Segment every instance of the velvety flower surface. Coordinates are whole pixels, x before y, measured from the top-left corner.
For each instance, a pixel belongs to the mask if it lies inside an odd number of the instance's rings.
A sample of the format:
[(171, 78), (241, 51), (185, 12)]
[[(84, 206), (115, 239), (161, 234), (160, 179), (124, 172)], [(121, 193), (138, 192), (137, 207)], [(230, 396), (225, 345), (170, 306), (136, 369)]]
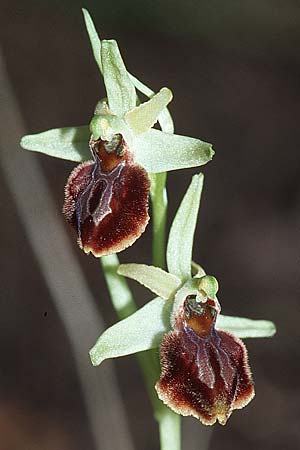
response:
[(79, 245), (86, 253), (90, 252), (98, 257), (121, 251), (132, 244), (144, 231), (149, 219), (148, 212), (148, 199), (150, 184), (146, 171), (140, 166), (134, 163), (133, 156), (121, 135), (116, 135), (112, 141), (90, 140), (90, 147), (95, 160), (84, 162), (73, 170), (68, 180), (65, 190), (65, 200), (63, 210), (66, 219), (76, 231)]
[(174, 329), (163, 338), (160, 349), (162, 370), (160, 379), (156, 385), (156, 389), (161, 400), (177, 413), (186, 416), (191, 415), (199, 419), (204, 425), (212, 425), (217, 421), (224, 426), (233, 410), (241, 408), (249, 403), (254, 395), (254, 388), (248, 363), (247, 352), (243, 342), (227, 331), (216, 330), (215, 323), (219, 308), (215, 300), (208, 299), (204, 302), (198, 302), (195, 295), (189, 295), (176, 315)]

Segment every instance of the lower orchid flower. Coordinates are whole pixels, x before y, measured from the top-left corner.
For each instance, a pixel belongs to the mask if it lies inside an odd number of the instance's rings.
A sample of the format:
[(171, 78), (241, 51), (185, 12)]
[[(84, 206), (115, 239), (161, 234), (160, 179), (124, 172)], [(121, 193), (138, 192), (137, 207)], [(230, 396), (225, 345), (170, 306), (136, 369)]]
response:
[[(203, 184), (203, 174), (193, 176), (191, 184), (184, 197), (171, 227), (167, 249), (167, 262), (169, 273), (156, 267), (139, 264), (122, 264), (114, 275), (117, 279), (121, 274), (137, 281), (154, 292), (158, 296), (133, 314), (109, 328), (102, 334), (90, 352), (92, 363), (98, 366), (104, 359), (122, 356), (154, 348), (160, 347), (161, 374), (155, 386), (159, 398), (174, 411), (185, 416), (190, 415), (199, 419), (204, 425), (212, 425), (217, 421), (224, 426), (233, 410), (246, 406), (254, 396), (254, 387), (249, 365), (246, 348), (240, 338), (268, 337), (275, 333), (275, 325), (269, 321), (226, 316), (220, 314), (220, 305), (217, 298), (218, 284), (214, 277), (206, 275), (200, 265), (196, 274), (192, 277), (192, 252), (193, 240)], [(106, 257), (106, 264), (114, 263), (112, 257)]]
[(185, 416), (191, 415), (199, 419), (204, 425), (212, 425), (218, 420), (220, 424), (225, 425), (232, 411), (248, 404), (254, 395), (254, 388), (248, 361), (246, 348), (242, 341), (227, 331), (216, 329), (215, 324), (220, 308), (217, 299), (208, 297), (201, 285), (208, 283), (205, 276), (199, 280), (198, 293), (186, 296), (173, 318), (173, 329), (163, 338), (160, 348), (162, 372), (159, 380), (155, 386), (159, 397), (163, 402), (176, 412)]

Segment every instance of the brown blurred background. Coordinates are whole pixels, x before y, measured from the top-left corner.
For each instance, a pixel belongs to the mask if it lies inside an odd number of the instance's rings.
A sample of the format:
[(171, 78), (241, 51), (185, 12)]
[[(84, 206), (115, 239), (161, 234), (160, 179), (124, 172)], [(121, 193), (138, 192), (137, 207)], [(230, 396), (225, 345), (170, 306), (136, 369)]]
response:
[[(92, 56), (80, 9), (83, 5), (89, 10), (102, 37), (117, 39), (129, 70), (154, 89), (167, 85), (175, 94), (171, 107), (177, 133), (199, 137), (213, 143), (216, 150), (215, 160), (203, 169), (206, 178), (193, 257), (218, 279), (221, 287), (219, 296), (225, 314), (271, 319), (277, 324), (278, 332), (275, 338), (247, 341), (257, 394), (255, 400), (243, 411), (234, 413), (226, 427), (214, 426), (212, 435), (192, 418), (184, 419), (184, 450), (294, 450), (300, 447), (299, 327), (300, 201), (299, 111), (300, 39), (300, 3), (294, 0), (246, 0), (242, 2), (217, 0), (87, 1), (69, 0), (36, 1), (2, 0), (0, 20), (1, 47), (10, 87), (27, 134), (56, 127), (89, 123), (96, 100), (104, 96), (104, 88)], [(93, 400), (93, 393), (82, 387), (73, 355), (74, 351), (61, 314), (49, 289), (49, 281), (33, 245), (14, 186), (23, 181), (18, 159), (20, 150), (15, 144), (16, 174), (7, 174), (5, 164), (1, 168), (1, 262), (0, 339), (1, 345), (0, 380), (0, 450), (83, 450), (158, 449), (157, 431), (134, 357), (123, 358), (114, 363), (120, 392), (115, 386), (117, 415), (104, 426), (99, 418), (99, 434), (111, 432), (112, 446), (99, 443), (92, 432), (86, 405)], [(107, 326), (115, 321), (98, 261), (76, 249), (74, 236), (69, 232), (66, 247), (62, 248), (85, 275), (96, 310)], [(61, 210), (65, 181), (74, 164), (40, 155), (27, 156), (33, 158), (50, 188), (57, 213)], [(187, 170), (169, 175), (170, 221), (173, 216), (194, 170)], [(133, 247), (121, 255), (122, 261), (150, 262), (150, 226), (147, 231)], [(2, 137), (18, 141), (20, 137), (13, 124), (1, 129)], [(128, 431), (127, 444), (116, 447), (113, 436), (122, 428)], [(133, 285), (140, 305), (151, 297), (146, 291)], [(100, 382), (98, 396), (102, 400), (100, 372), (105, 374), (106, 361), (102, 367), (93, 370)], [(69, 290), (64, 281), (69, 267), (64, 266), (58, 288)], [(98, 335), (93, 330), (83, 347), (85, 353)], [(107, 395), (97, 406), (105, 413), (111, 396)], [(50, 244), (59, 238), (55, 232), (43, 237)], [(30, 203), (38, 217), (42, 212), (31, 197)], [(54, 256), (48, 263), (54, 268), (58, 262)], [(66, 305), (76, 314), (72, 300)], [(122, 427), (117, 418), (128, 420)], [(83, 301), (82, 318), (87, 314)], [(113, 371), (108, 376), (111, 383)]]

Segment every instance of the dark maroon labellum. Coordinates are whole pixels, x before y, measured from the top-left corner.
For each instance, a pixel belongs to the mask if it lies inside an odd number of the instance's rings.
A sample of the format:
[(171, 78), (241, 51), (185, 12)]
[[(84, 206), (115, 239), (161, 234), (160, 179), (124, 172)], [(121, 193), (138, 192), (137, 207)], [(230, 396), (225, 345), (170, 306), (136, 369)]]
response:
[(134, 242), (144, 231), (149, 219), (148, 212), (148, 198), (150, 187), (150, 182), (146, 172), (142, 167), (134, 163), (131, 153), (121, 135), (117, 135), (109, 142), (100, 140), (96, 141), (91, 140), (90, 145), (95, 160), (85, 162), (74, 169), (69, 178), (65, 190), (65, 199), (63, 211), (67, 221), (73, 226), (77, 233), (79, 246), (87, 253), (91, 252), (97, 257), (118, 252), (133, 244)]
[(209, 299), (204, 303), (196, 301), (196, 295), (187, 297), (176, 318), (174, 329), (165, 336), (160, 347), (162, 371), (160, 379), (155, 386), (161, 400), (176, 412), (185, 416), (191, 415), (199, 419), (204, 425), (212, 425), (217, 421), (224, 426), (233, 410), (246, 406), (254, 396), (254, 389), (245, 346), (241, 340), (227, 332), (215, 329), (217, 310), (214, 305), (214, 300)]

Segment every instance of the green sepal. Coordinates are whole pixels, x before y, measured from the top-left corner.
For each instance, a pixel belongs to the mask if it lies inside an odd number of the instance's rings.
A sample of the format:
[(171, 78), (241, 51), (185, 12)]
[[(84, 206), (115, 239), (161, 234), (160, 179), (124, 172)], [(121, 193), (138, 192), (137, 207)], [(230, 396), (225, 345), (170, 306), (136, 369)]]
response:
[(81, 162), (92, 158), (89, 146), (90, 131), (88, 126), (80, 126), (78, 127), (67, 127), (48, 130), (40, 133), (24, 136), (21, 140), (20, 144), (23, 149), (39, 152), (54, 157), (73, 161), (77, 162)]
[(194, 175), (187, 191), (178, 209), (170, 230), (167, 248), (167, 263), (169, 272), (175, 275), (183, 281), (185, 281), (191, 277), (191, 263), (192, 257), (193, 241), (196, 225), (201, 196), (203, 185), (203, 174)]
[(216, 328), (224, 330), (230, 332), (236, 336), (243, 339), (248, 338), (257, 338), (272, 337), (276, 332), (276, 327), (274, 323), (270, 321), (266, 320), (253, 320), (246, 318), (228, 316), (220, 314), (217, 319)]
[(170, 313), (172, 305), (172, 301), (167, 301), (160, 298), (155, 298), (130, 316), (107, 329), (99, 338), (94, 346), (89, 352), (92, 363), (95, 366), (99, 365), (105, 359), (123, 356), (151, 349), (157, 347), (160, 343), (163, 336), (166, 330), (170, 329)]
[(119, 266), (118, 270), (118, 274), (125, 276), (139, 282), (141, 284), (149, 289), (161, 298), (168, 299), (172, 297), (181, 285), (181, 280), (177, 277), (157, 267), (140, 264), (130, 263), (132, 264), (123, 264)]
[(136, 161), (144, 167), (149, 173), (157, 173), (180, 169), (200, 166), (209, 162), (212, 158), (214, 154), (211, 144), (202, 141), (198, 139), (174, 134), (169, 134), (155, 129), (151, 129), (146, 132), (136, 136), (133, 142), (133, 150), (135, 155)]
[(82, 10), (86, 27), (89, 37), (94, 57), (97, 64), (99, 68), (101, 73), (102, 73), (101, 51), (101, 42), (98, 35), (93, 22), (89, 13), (85, 8), (82, 8)]
[(105, 85), (107, 94), (109, 108), (117, 116), (122, 117), (129, 111), (135, 107), (136, 103), (136, 95), (135, 88), (129, 77), (123, 61), (116, 41), (114, 40), (102, 40), (101, 45), (101, 56), (103, 75)]

